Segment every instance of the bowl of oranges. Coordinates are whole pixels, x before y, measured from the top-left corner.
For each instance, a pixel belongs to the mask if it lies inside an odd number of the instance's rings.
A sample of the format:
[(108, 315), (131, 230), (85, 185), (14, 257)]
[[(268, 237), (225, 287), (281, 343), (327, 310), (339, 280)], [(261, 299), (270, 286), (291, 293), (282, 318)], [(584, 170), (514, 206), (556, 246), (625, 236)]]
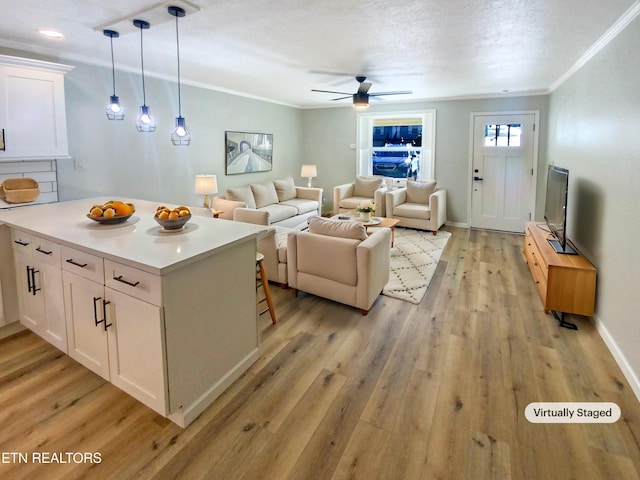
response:
[(135, 207), (132, 203), (128, 203), (117, 200), (111, 200), (101, 205), (93, 205), (87, 215), (88, 218), (102, 224), (116, 224), (123, 223), (131, 217), (135, 212)]
[(191, 217), (191, 213), (188, 207), (184, 206), (179, 206), (175, 208), (171, 208), (164, 206), (159, 206), (156, 211), (154, 218), (161, 227), (166, 230), (175, 230), (182, 229)]

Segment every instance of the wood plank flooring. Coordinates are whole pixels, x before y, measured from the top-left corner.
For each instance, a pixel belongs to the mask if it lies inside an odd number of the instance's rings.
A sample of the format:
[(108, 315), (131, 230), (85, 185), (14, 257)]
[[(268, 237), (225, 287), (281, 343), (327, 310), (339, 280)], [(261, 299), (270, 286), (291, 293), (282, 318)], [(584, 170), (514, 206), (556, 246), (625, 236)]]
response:
[[(293, 479), (297, 480), (384, 479), (640, 479), (640, 404), (589, 319), (572, 317), (581, 329), (577, 332), (559, 328), (551, 315), (545, 315), (523, 258), (521, 236), (447, 227), (453, 233), (425, 298), (419, 306), (381, 295), (367, 317), (355, 309), (302, 293), (295, 298), (291, 291), (271, 285), (279, 324), (272, 325), (268, 315), (261, 316), (263, 347), (260, 359), (187, 429), (181, 429), (101, 379), (29, 332), (0, 341), (0, 478), (93, 479)], [(524, 416), (525, 405), (535, 401), (605, 401), (619, 404), (623, 417), (615, 424), (530, 424)], [(65, 452), (98, 453), (100, 463), (77, 463), (64, 457)], [(33, 453), (59, 453), (68, 463), (40, 463), (32, 461)]]

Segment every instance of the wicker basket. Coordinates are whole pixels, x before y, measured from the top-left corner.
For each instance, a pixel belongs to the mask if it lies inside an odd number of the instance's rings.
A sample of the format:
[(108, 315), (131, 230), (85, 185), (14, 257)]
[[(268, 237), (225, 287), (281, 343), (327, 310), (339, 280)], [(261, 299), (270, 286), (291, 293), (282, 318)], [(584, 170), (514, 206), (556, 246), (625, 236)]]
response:
[(31, 178), (13, 178), (4, 180), (2, 184), (2, 195), (4, 196), (4, 200), (9, 203), (25, 203), (34, 201), (40, 194), (38, 182)]

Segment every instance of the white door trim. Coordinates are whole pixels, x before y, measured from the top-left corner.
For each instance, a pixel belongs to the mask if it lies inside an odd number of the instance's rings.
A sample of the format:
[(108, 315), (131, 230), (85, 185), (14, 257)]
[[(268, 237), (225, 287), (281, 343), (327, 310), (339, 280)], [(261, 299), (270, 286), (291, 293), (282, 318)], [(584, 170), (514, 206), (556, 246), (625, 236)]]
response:
[(506, 115), (533, 115), (535, 128), (533, 134), (533, 166), (532, 185), (530, 201), (531, 221), (535, 220), (536, 216), (536, 196), (537, 184), (539, 139), (540, 123), (540, 110), (518, 110), (516, 111), (471, 112), (470, 116), (469, 133), (468, 175), (467, 190), (468, 194), (467, 203), (467, 226), (472, 227), (472, 210), (473, 166), (474, 144), (474, 127), (476, 117), (481, 116)]

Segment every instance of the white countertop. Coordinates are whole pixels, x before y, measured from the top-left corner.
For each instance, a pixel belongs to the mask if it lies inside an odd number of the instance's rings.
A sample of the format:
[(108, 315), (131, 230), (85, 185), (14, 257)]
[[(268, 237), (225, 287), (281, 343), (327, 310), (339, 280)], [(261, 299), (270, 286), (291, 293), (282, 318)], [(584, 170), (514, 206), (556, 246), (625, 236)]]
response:
[[(256, 237), (267, 227), (193, 215), (182, 231), (172, 232), (163, 230), (152, 217), (160, 203), (134, 199), (116, 198), (135, 205), (136, 213), (124, 223), (115, 225), (102, 225), (86, 217), (92, 205), (104, 203), (111, 198), (100, 197), (49, 204), (0, 211), (0, 222), (30, 233), (41, 236), (61, 244), (76, 248), (156, 274), (161, 274), (225, 249), (229, 245)], [(165, 204), (170, 208), (177, 205)]]

